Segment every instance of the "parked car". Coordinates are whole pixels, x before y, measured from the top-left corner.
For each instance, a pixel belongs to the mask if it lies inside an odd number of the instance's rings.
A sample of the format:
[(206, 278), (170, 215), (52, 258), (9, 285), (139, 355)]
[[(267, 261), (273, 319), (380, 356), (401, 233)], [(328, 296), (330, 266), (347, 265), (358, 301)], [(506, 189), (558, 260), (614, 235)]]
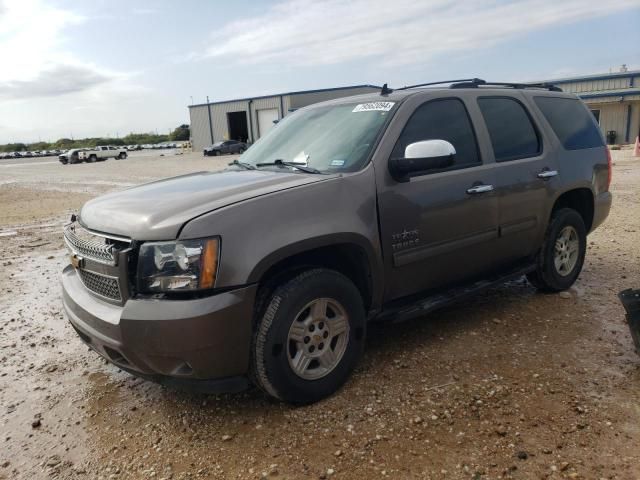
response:
[(131, 373), (170, 385), (187, 384), (210, 391), (238, 391), (252, 382), (273, 397), (292, 403), (312, 403), (336, 391), (349, 377), (363, 351), (369, 321), (399, 321), (417, 317), (523, 274), (539, 291), (556, 292), (569, 288), (580, 274), (585, 257), (587, 234), (603, 223), (611, 208), (611, 158), (595, 119), (576, 96), (547, 85), (490, 84), (477, 80), (454, 82), (450, 87), (402, 89), (339, 99), (296, 110), (223, 172), (199, 172), (112, 193), (88, 201), (64, 231), (72, 262), (62, 272), (63, 303), (69, 319), (83, 341), (110, 362)]
[(79, 153), (79, 160), (93, 163), (97, 161), (103, 161), (109, 158), (113, 158), (118, 160), (127, 158), (127, 148), (110, 146), (97, 146), (92, 149), (86, 149)]
[(229, 140), (227, 141), (219, 142), (215, 143), (210, 146), (205, 148), (203, 152), (204, 156), (216, 156), (224, 154), (241, 154), (248, 148), (246, 143), (234, 140)]
[(71, 149), (67, 151), (60, 154), (58, 158), (63, 165), (79, 163), (83, 161), (79, 156), (82, 151), (83, 153), (85, 149), (81, 148), (77, 148), (75, 149)]

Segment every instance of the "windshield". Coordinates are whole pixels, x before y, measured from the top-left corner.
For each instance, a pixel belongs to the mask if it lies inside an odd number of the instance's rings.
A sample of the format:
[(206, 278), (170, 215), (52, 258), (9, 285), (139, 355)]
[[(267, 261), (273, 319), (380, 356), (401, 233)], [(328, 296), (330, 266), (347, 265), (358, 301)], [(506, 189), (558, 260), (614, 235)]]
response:
[(269, 132), (244, 153), (239, 161), (262, 168), (285, 168), (282, 162), (299, 163), (322, 172), (353, 171), (362, 168), (381, 128), (394, 106), (394, 102), (372, 102), (343, 104), (315, 107), (293, 113), (274, 126)]

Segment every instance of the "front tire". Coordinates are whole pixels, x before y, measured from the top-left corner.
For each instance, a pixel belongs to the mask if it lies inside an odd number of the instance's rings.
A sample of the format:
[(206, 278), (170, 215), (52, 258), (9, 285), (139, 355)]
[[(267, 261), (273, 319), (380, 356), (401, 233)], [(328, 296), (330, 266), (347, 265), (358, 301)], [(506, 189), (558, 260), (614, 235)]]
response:
[(95, 163), (97, 160), (97, 156), (95, 155), (90, 155), (88, 159), (88, 162), (91, 163)]
[(295, 404), (305, 404), (315, 402), (332, 394), (342, 386), (354, 369), (363, 351), (366, 328), (366, 316), (360, 292), (350, 280), (336, 271), (324, 269), (312, 269), (301, 273), (277, 287), (266, 301), (262, 312), (258, 311), (259, 319), (254, 336), (252, 352), (252, 376), (255, 383), (268, 394), (278, 399)]
[(535, 271), (527, 275), (528, 281), (538, 289), (545, 292), (557, 292), (565, 290), (572, 286), (581, 272), (586, 252), (586, 228), (581, 215), (573, 209), (567, 208), (562, 208), (553, 213), (546, 233), (544, 242), (537, 259)]

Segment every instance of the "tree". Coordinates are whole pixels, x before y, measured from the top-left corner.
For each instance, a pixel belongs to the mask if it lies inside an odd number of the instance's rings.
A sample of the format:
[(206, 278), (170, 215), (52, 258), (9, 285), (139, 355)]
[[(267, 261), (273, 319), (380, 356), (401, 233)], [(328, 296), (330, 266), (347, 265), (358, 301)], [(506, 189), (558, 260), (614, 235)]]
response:
[(183, 124), (176, 128), (170, 135), (170, 139), (174, 141), (186, 141), (190, 139), (190, 134), (189, 125)]

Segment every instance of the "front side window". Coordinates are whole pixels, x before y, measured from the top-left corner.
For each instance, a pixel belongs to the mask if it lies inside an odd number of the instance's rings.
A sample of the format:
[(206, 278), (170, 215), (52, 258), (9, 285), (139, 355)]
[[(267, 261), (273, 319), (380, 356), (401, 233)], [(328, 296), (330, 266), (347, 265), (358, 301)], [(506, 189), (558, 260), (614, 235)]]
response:
[(397, 158), (404, 157), (404, 153), (407, 146), (416, 142), (435, 139), (444, 140), (452, 144), (456, 151), (454, 159), (454, 165), (448, 169), (460, 168), (481, 163), (478, 151), (475, 135), (465, 106), (460, 99), (439, 99), (427, 102), (418, 107), (406, 124), (394, 148), (392, 156)]
[(535, 156), (541, 152), (540, 140), (536, 130), (524, 106), (517, 100), (505, 97), (485, 97), (477, 100), (490, 136), (496, 161), (499, 162)]
[(395, 102), (379, 102), (353, 103), (319, 106), (297, 111), (281, 120), (243, 154), (240, 161), (261, 168), (285, 168), (272, 165), (278, 161), (296, 163), (324, 172), (345, 171), (356, 171), (363, 167), (385, 122), (392, 112)]

